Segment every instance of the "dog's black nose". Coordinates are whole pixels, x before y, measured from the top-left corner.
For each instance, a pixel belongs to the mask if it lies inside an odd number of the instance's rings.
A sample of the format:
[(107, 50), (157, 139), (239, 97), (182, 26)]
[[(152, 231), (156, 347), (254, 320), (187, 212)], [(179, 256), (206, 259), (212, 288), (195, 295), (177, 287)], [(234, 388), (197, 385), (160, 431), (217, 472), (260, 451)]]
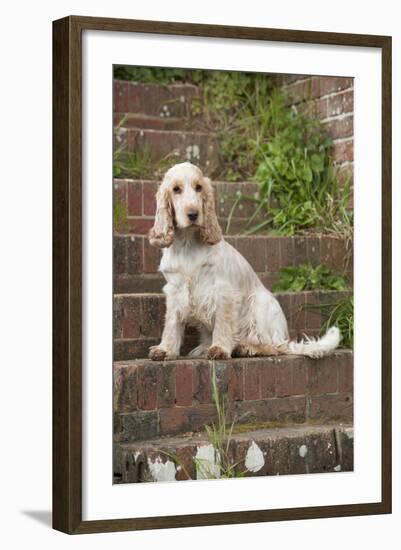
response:
[(198, 217), (198, 211), (189, 211), (187, 215), (188, 215), (189, 220), (192, 222), (196, 221)]

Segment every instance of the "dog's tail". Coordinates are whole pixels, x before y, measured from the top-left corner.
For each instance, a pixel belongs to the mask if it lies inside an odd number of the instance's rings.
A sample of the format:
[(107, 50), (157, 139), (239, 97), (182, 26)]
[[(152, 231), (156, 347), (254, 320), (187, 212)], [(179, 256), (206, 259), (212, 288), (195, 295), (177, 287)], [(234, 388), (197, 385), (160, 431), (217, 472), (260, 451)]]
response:
[(322, 338), (311, 338), (305, 337), (305, 339), (299, 342), (289, 341), (285, 353), (297, 355), (304, 355), (313, 358), (320, 358), (331, 354), (338, 346), (341, 339), (340, 330), (336, 327), (331, 327)]

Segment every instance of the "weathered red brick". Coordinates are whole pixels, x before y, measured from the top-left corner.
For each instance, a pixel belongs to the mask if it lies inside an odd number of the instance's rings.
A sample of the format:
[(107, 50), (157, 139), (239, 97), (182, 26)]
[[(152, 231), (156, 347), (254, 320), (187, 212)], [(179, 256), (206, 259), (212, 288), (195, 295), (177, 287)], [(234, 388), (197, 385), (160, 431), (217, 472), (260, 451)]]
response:
[(318, 395), (328, 393), (336, 393), (338, 390), (338, 381), (337, 356), (330, 356), (324, 358), (309, 366), (309, 370), (308, 393), (311, 395)]
[(278, 362), (276, 365), (275, 373), (276, 381), (276, 397), (284, 397), (292, 395), (292, 363)]
[(158, 365), (153, 364), (149, 364), (139, 369), (137, 374), (138, 384), (138, 407), (143, 410), (153, 410), (157, 408), (158, 394), (158, 372), (160, 368)]
[(146, 235), (153, 226), (154, 224), (154, 219), (139, 217), (134, 218), (127, 218), (127, 222), (129, 233), (139, 234), (142, 235)]
[(188, 84), (175, 84), (162, 86), (157, 84), (146, 84), (130, 82), (128, 87), (129, 101), (126, 111), (143, 114), (150, 116), (160, 117), (160, 114), (170, 114), (165, 118), (187, 116), (190, 112), (189, 107), (192, 100), (199, 97), (199, 89), (195, 86)]
[(130, 364), (131, 365), (117, 364), (119, 365), (114, 367), (114, 389), (113, 393), (114, 407), (114, 412), (132, 412), (137, 408), (138, 402), (137, 366)]
[(304, 422), (306, 418), (306, 397), (295, 396), (297, 397), (285, 397), (260, 400), (236, 402), (237, 417), (244, 419), (242, 421), (246, 423), (259, 422)]
[(193, 396), (196, 401), (201, 404), (205, 404), (212, 403), (211, 378), (210, 367), (207, 362), (194, 362), (193, 379)]
[(294, 265), (298, 265), (304, 263), (306, 263), (305, 262), (307, 258), (307, 238), (302, 236), (298, 236), (294, 237)]
[(239, 363), (235, 363), (227, 367), (228, 393), (228, 397), (230, 401), (236, 401), (244, 399), (244, 369), (243, 365)]
[(343, 357), (341, 361), (338, 361), (338, 391), (341, 393), (351, 393), (353, 390), (353, 358), (351, 355)]
[(277, 396), (276, 395), (276, 367), (273, 361), (261, 366), (261, 398), (263, 399)]
[(121, 126), (125, 127), (146, 129), (163, 130), (181, 130), (185, 125), (185, 121), (179, 118), (173, 117), (167, 117), (153, 116), (131, 113), (125, 113), (113, 112), (113, 120), (114, 126)]
[(117, 303), (122, 309), (122, 338), (135, 338), (139, 337), (140, 333), (138, 319), (140, 316), (141, 308), (140, 297), (133, 295), (121, 297), (119, 299), (115, 298), (115, 301), (118, 300)]
[(253, 267), (255, 271), (260, 272), (264, 272), (266, 269), (266, 240), (262, 237), (251, 237), (247, 238), (245, 237), (237, 240), (237, 249)]
[(216, 420), (216, 410), (215, 405), (209, 404), (201, 404), (196, 406), (167, 408), (160, 411), (160, 435), (174, 434), (186, 432), (190, 432), (204, 429), (205, 424), (209, 424)]
[(346, 113), (349, 113), (353, 111), (353, 90), (344, 92), (333, 95), (327, 98), (327, 117), (336, 116)]
[(172, 407), (175, 405), (176, 399), (176, 365), (172, 363), (168, 363), (160, 367), (158, 371), (157, 405), (157, 408)]
[(176, 404), (180, 406), (188, 406), (192, 404), (193, 386), (193, 367), (192, 362), (188, 361), (189, 362), (181, 362), (177, 363), (176, 368)]
[(177, 458), (178, 463), (176, 477), (175, 475), (177, 481), (184, 480), (192, 479), (196, 479), (196, 471), (194, 457), (196, 454), (196, 446), (189, 445), (184, 447), (176, 449), (175, 454)]
[(122, 413), (114, 415), (114, 442), (129, 442), (141, 440), (147, 440), (159, 436), (159, 426), (158, 411), (137, 411), (133, 413)]
[(281, 237), (280, 240), (280, 268), (289, 266), (293, 265), (294, 257), (294, 239), (291, 237)]
[(353, 417), (353, 404), (352, 395), (345, 393), (320, 396), (314, 396), (310, 399), (309, 414), (309, 418), (316, 420), (344, 421), (352, 421)]
[(302, 293), (293, 293), (291, 296), (291, 306), (290, 304), (291, 312), (290, 324), (292, 328), (293, 328), (299, 332), (304, 332), (306, 327), (306, 313), (305, 309), (306, 301), (306, 293), (300, 292)]
[(114, 339), (113, 354), (116, 361), (134, 360), (133, 359), (148, 357), (149, 349), (152, 345), (157, 345), (161, 342), (159, 338), (145, 338), (123, 339)]
[(307, 241), (307, 261), (313, 265), (319, 265), (321, 262), (321, 237), (309, 237)]
[(353, 79), (346, 77), (312, 77), (311, 95), (315, 98), (320, 97), (349, 88), (353, 85)]
[(270, 272), (276, 272), (280, 269), (281, 265), (280, 248), (280, 238), (276, 238), (272, 237), (273, 238), (266, 239), (266, 257), (267, 255), (266, 266), (267, 264), (266, 270)]
[(127, 187), (128, 209), (128, 216), (138, 216), (142, 215), (142, 182), (129, 182)]
[(161, 256), (160, 249), (155, 247), (150, 244), (146, 236), (143, 240), (144, 250), (144, 262), (143, 269), (144, 273), (157, 273), (159, 265)]
[(114, 236), (113, 243), (113, 273), (118, 274), (127, 273), (127, 239), (124, 237)]
[(322, 99), (318, 99), (314, 101), (315, 113), (315, 117), (321, 120), (327, 118), (328, 114), (328, 100), (329, 99), (326, 98)]
[(144, 215), (150, 216), (154, 216), (156, 211), (156, 200), (155, 196), (157, 191), (158, 183), (154, 181), (143, 181), (143, 211)]
[(128, 83), (124, 81), (114, 80), (113, 85), (113, 112), (127, 112), (128, 108)]
[(140, 332), (141, 336), (150, 337), (157, 337), (161, 336), (162, 328), (161, 324), (164, 316), (165, 306), (164, 300), (161, 300), (158, 295), (142, 295), (141, 300), (141, 315), (135, 320), (140, 326)]
[(142, 273), (144, 268), (143, 261), (143, 238), (135, 236), (131, 236), (131, 237), (127, 239), (127, 273), (132, 274), (138, 273)]
[(353, 136), (353, 117), (354, 116), (350, 115), (343, 118), (333, 119), (326, 122), (324, 124), (327, 134), (333, 139), (344, 138)]
[(308, 368), (304, 357), (299, 357), (294, 360), (292, 367), (292, 395), (306, 395), (308, 386)]
[(322, 324), (322, 317), (320, 308), (318, 306), (320, 303), (319, 295), (311, 292), (306, 294), (305, 317), (305, 325), (309, 336), (312, 336), (313, 334), (310, 329), (315, 329), (319, 331)]
[(348, 161), (353, 161), (353, 139), (351, 138), (346, 140), (334, 143), (332, 153), (332, 157), (335, 162), (340, 163)]
[(346, 244), (343, 239), (338, 238), (329, 236), (323, 236), (321, 242), (321, 262), (325, 265), (329, 266), (330, 268), (341, 272), (343, 270), (346, 253)]
[(261, 398), (261, 367), (259, 362), (249, 362), (243, 366), (244, 370), (244, 400), (257, 400)]

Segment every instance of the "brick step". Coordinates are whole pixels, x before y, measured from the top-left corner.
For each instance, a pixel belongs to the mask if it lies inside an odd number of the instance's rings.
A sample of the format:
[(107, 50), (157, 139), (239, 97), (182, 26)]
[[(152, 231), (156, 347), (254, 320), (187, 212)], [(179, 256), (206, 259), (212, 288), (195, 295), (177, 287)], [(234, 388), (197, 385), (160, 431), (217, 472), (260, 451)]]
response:
[(216, 136), (209, 132), (144, 129), (137, 128), (117, 127), (114, 132), (114, 142), (115, 148), (121, 149), (125, 154), (142, 151), (148, 153), (151, 160), (156, 162), (160, 162), (167, 158), (174, 158), (178, 162), (189, 161), (199, 166), (209, 174), (214, 174), (220, 163)]
[[(232, 359), (215, 363), (217, 382), (220, 396), (226, 396), (226, 421), (246, 426), (263, 423), (289, 423), (340, 421), (353, 421), (353, 353), (349, 350), (337, 350), (333, 355), (317, 360), (301, 356), (288, 356)], [(157, 362), (146, 359), (114, 363), (114, 436), (116, 442), (133, 442), (168, 435), (173, 435), (202, 430), (206, 424), (217, 421), (211, 378), (212, 361), (197, 358)]]
[[(323, 235), (296, 237), (260, 236), (227, 236), (226, 240), (239, 251), (246, 258), (267, 288), (271, 288), (278, 278), (278, 271), (283, 267), (294, 266), (304, 263), (310, 263), (315, 266), (321, 264), (326, 265), (336, 272), (342, 272), (347, 266), (348, 275), (352, 280), (352, 261), (345, 265), (347, 245), (345, 241), (335, 237)], [(158, 271), (161, 254), (161, 250), (150, 245), (146, 235), (121, 235), (115, 234), (114, 239), (114, 293), (159, 293), (166, 281)]]
[[(117, 361), (143, 357), (147, 357), (149, 347), (159, 343), (164, 322), (165, 308), (165, 298), (163, 294), (140, 293), (136, 294), (116, 294), (113, 301), (114, 327), (114, 357)], [(295, 293), (277, 293), (276, 296), (282, 307), (287, 319), (291, 338), (296, 338), (306, 334), (311, 337), (319, 334), (322, 322), (322, 315), (318, 308), (308, 308), (307, 306), (332, 303), (342, 297), (346, 296), (348, 292), (333, 292), (310, 291)], [(182, 354), (186, 354), (198, 344), (198, 332), (190, 328), (186, 332)]]
[[(325, 425), (294, 425), (278, 428), (258, 429), (250, 430), (244, 433), (234, 433), (230, 442), (228, 454), (231, 464), (237, 464), (235, 470), (238, 475), (253, 476), (263, 476), (353, 471), (353, 425), (327, 424)], [(216, 466), (214, 458), (214, 448), (202, 433), (186, 437), (164, 438), (128, 444), (115, 444), (114, 453), (114, 483), (132, 483), (148, 481), (179, 481), (191, 479), (204, 479), (210, 476), (209, 472), (215, 472), (216, 477), (225, 475)]]
[(123, 113), (135, 113), (149, 116), (162, 118), (179, 117), (191, 117), (191, 104), (193, 100), (199, 101), (200, 97), (200, 92), (197, 86), (190, 84), (173, 84), (169, 85), (151, 84), (144, 84), (118, 80), (114, 80), (113, 84), (114, 100), (114, 112)]
[[(152, 180), (139, 180), (114, 178), (114, 202), (125, 216), (115, 224), (115, 231), (121, 234), (146, 234), (152, 226), (156, 209), (155, 195), (160, 182)], [(239, 191), (246, 196), (256, 197), (260, 186), (255, 182), (213, 182), (216, 201), (216, 210), (222, 229), (226, 229), (228, 218)], [(234, 234), (244, 231), (247, 223), (255, 209), (254, 203), (250, 201), (242, 201), (233, 212), (230, 234)], [(257, 216), (254, 223), (259, 223), (263, 219)]]
[(165, 118), (158, 116), (151, 116), (133, 113), (114, 113), (113, 118), (114, 126), (120, 126), (128, 128), (153, 129), (158, 130), (187, 130), (189, 125), (186, 119), (175, 117), (169, 117)]

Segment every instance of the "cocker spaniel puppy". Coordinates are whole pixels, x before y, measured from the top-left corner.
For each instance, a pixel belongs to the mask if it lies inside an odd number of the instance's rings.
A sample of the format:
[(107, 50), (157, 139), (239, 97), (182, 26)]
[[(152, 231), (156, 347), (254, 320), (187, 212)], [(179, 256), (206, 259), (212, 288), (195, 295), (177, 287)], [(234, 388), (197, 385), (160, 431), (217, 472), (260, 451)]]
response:
[(332, 327), (321, 339), (296, 342), (289, 341), (287, 322), (278, 301), (263, 285), (248, 262), (237, 250), (224, 240), (216, 215), (213, 190), (210, 180), (193, 164), (186, 162), (174, 166), (168, 170), (157, 192), (157, 207), (154, 225), (149, 234), (150, 244), (164, 249), (159, 268), (167, 282), (163, 290), (166, 297), (166, 317), (161, 343), (150, 348), (149, 357), (155, 361), (179, 357), (185, 326), (189, 325), (197, 327), (200, 333), (200, 344), (191, 352), (192, 356), (206, 356), (211, 359), (227, 359), (233, 356), (261, 356), (287, 353), (305, 355), (316, 358), (329, 354), (339, 345), (340, 335), (338, 328)]

